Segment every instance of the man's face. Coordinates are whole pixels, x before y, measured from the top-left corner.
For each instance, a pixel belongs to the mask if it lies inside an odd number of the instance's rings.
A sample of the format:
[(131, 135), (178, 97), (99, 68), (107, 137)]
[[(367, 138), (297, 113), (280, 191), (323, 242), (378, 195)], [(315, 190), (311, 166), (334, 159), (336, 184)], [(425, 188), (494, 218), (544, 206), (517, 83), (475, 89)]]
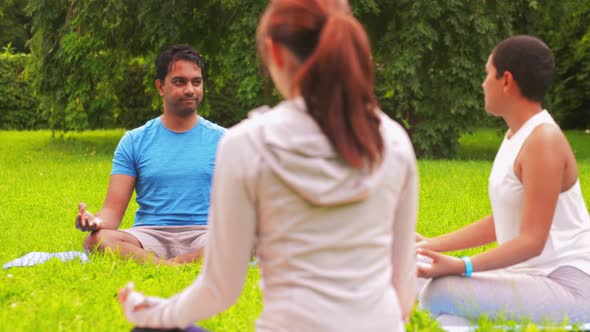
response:
[(496, 78), (497, 71), (492, 61), (492, 55), (490, 55), (486, 64), (486, 77), (482, 84), (483, 92), (484, 90), (485, 108), (486, 112), (494, 116), (500, 116), (503, 108), (504, 91), (503, 90), (503, 77)]
[(173, 113), (178, 116), (185, 117), (193, 115), (196, 111), (198, 105), (201, 101), (203, 97), (203, 82), (201, 69), (195, 64), (189, 61), (179, 60), (172, 64), (168, 73), (163, 82), (156, 80), (156, 86), (160, 94), (164, 100), (164, 111)]

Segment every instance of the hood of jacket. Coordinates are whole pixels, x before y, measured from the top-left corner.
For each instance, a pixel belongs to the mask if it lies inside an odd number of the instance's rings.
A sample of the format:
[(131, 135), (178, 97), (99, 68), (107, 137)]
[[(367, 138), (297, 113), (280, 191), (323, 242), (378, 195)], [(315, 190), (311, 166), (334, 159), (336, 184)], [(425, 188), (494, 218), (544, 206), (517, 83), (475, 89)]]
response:
[(366, 199), (371, 192), (381, 181), (384, 175), (382, 164), (369, 171), (365, 169), (355, 169), (346, 164), (333, 147), (311, 116), (306, 112), (303, 97), (285, 101), (273, 108), (264, 107), (256, 109), (250, 112), (249, 117), (258, 124), (249, 132), (250, 138), (265, 162), (284, 183), (306, 200), (315, 205), (325, 206), (357, 202)]

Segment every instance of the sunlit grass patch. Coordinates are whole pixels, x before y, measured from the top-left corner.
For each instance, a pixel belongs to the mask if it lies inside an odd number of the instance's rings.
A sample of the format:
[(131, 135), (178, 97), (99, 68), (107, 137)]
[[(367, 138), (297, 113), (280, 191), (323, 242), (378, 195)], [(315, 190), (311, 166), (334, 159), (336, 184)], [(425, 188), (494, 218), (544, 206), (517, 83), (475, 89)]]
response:
[[(99, 209), (105, 197), (111, 166), (112, 155), (123, 130), (107, 130), (68, 134), (54, 139), (49, 131), (27, 132), (0, 131), (0, 224), (3, 228), (0, 234), (0, 263), (4, 263), (32, 251), (58, 252), (82, 249), (82, 242), (86, 234), (74, 229), (77, 202), (84, 201), (92, 212)], [(52, 260), (42, 265), (26, 268), (14, 268), (0, 271), (0, 331), (126, 331), (131, 327), (124, 319), (115, 298), (116, 291), (132, 279), (137, 289), (151, 295), (166, 297), (174, 294), (190, 284), (198, 274), (200, 266), (196, 264), (179, 267), (163, 267), (152, 265), (143, 265), (108, 255), (92, 255), (90, 263), (82, 264), (78, 260), (67, 262)], [(465, 146), (457, 160), (419, 161), (420, 181), (420, 205), (418, 230), (425, 235), (433, 236), (456, 229), (490, 213), (490, 208), (487, 196), (487, 182), (492, 160), (501, 139), (494, 131), (480, 131), (460, 141)], [(262, 308), (262, 300), (258, 284), (259, 275), (257, 267), (251, 267), (241, 297), (229, 311), (199, 324), (213, 331), (253, 331), (255, 320)], [(590, 197), (590, 136), (580, 132), (567, 132), (578, 158), (580, 177), (587, 204)], [(438, 325), (425, 312), (415, 311), (407, 328), (413, 331), (434, 331)], [(133, 199), (121, 226), (130, 227), (137, 206)], [(495, 323), (483, 320), (479, 322), (481, 331), (492, 331)], [(460, 255), (477, 253), (479, 249), (454, 254)], [(533, 331), (535, 325), (526, 325), (526, 331)]]

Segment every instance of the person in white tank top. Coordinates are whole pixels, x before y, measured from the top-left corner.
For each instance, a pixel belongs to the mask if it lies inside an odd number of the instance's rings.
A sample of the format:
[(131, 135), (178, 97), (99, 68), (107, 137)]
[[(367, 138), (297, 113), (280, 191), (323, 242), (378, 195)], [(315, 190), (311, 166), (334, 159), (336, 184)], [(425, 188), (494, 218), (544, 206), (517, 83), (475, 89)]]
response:
[[(506, 39), (496, 46), (489, 57), (486, 66), (487, 75), (482, 85), (484, 91), (486, 112), (504, 120), (509, 129), (496, 156), (489, 179), (489, 192), (492, 214), (455, 232), (432, 238), (417, 235), (418, 254), (431, 260), (431, 264), (420, 264), (417, 276), (429, 279), (421, 293), (419, 300), (421, 307), (429, 311), (443, 324), (462, 325), (485, 315), (492, 319), (529, 320), (536, 322), (548, 321), (560, 322), (567, 318), (569, 323), (590, 322), (590, 218), (581, 192), (576, 161), (568, 141), (547, 111), (542, 108), (541, 102), (549, 88), (554, 74), (554, 64), (552, 52), (544, 42), (534, 37), (522, 35)], [(441, 253), (480, 246), (497, 241), (498, 246), (471, 257), (458, 258)]]

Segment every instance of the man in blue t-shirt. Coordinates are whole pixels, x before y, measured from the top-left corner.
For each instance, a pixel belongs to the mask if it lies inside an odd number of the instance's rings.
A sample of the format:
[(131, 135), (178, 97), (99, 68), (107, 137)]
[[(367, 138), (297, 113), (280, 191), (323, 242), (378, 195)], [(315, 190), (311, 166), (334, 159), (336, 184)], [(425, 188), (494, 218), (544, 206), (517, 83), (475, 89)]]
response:
[[(155, 85), (163, 99), (163, 115), (149, 121), (144, 125), (126, 133), (120, 141), (115, 151), (110, 181), (104, 205), (95, 215), (87, 211), (84, 203), (79, 203), (79, 211), (76, 217), (76, 228), (90, 232), (83, 245), (87, 251), (112, 251), (131, 258), (165, 264), (185, 263), (197, 260), (201, 254), (207, 239), (206, 235), (211, 183), (217, 145), (225, 129), (197, 115), (197, 107), (203, 97), (203, 78), (204, 58), (189, 45), (174, 45), (160, 53), (156, 62), (156, 76)], [(139, 208), (136, 213), (133, 228), (117, 231), (134, 190)]]

